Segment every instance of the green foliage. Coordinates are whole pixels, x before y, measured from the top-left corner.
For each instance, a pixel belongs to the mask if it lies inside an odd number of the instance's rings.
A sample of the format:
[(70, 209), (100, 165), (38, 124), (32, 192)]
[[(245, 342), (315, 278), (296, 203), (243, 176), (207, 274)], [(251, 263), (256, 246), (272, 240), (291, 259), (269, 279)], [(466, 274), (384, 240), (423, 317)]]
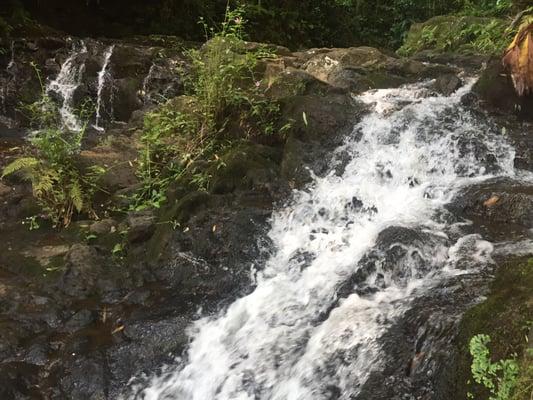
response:
[(497, 54), (503, 52), (512, 38), (512, 33), (507, 31), (507, 23), (499, 19), (458, 16), (445, 16), (432, 19), (423, 24), (417, 25), (412, 28), (403, 46), (398, 51), (398, 55), (407, 56), (423, 50), (429, 50), (439, 52), (476, 53), (485, 54)]
[(462, 14), (476, 16), (486, 16), (491, 17), (507, 15), (513, 8), (513, 4), (512, 0), (481, 0), (476, 1), (470, 0), (465, 0), (464, 3), (463, 9), (461, 12)]
[(489, 400), (509, 400), (516, 385), (519, 371), (518, 362), (514, 359), (508, 359), (492, 362), (490, 356), (490, 351), (487, 346), (490, 342), (490, 337), (487, 335), (480, 334), (473, 337), (470, 342), (469, 348), (473, 359), (471, 367), (472, 376), (475, 382), (486, 388), (490, 394)]
[(513, 394), (511, 398), (513, 400), (530, 400), (533, 396), (533, 348), (529, 348), (525, 353), (520, 364), (520, 374)]
[[(201, 190), (207, 190), (211, 177), (206, 171), (212, 167), (221, 168), (223, 164), (217, 154), (236, 140), (264, 135), (272, 135), (276, 133), (275, 125), (280, 113), (280, 107), (278, 103), (267, 98), (255, 70), (261, 59), (275, 56), (265, 47), (249, 48), (244, 39), (244, 8), (238, 7), (232, 10), (228, 8), (223, 22), (216, 28), (209, 27), (204, 20), (199, 20), (206, 36), (207, 41), (202, 48), (188, 51), (187, 55), (193, 66), (187, 84), (188, 95), (170, 101), (145, 117), (138, 174), (143, 184), (142, 190), (135, 196), (133, 208), (138, 210), (148, 207), (159, 208), (166, 199), (165, 193), (169, 183), (187, 175), (188, 183)], [(280, 134), (289, 127), (278, 129)]]
[[(55, 226), (68, 226), (75, 212), (79, 213), (83, 212), (91, 216), (95, 216), (92, 206), (92, 199), (94, 194), (98, 189), (98, 180), (105, 171), (101, 167), (93, 166), (83, 170), (76, 164), (76, 157), (81, 151), (82, 140), (84, 133), (84, 128), (79, 132), (66, 131), (61, 126), (58, 110), (43, 88), (41, 97), (38, 101), (23, 108), (29, 119), (37, 129), (30, 140), (31, 146), (26, 155), (15, 160), (5, 167), (2, 174), (2, 178), (17, 173), (24, 179), (30, 181), (32, 185), (33, 194), (41, 207), (45, 216), (51, 220)], [(39, 80), (41, 75), (37, 69)]]

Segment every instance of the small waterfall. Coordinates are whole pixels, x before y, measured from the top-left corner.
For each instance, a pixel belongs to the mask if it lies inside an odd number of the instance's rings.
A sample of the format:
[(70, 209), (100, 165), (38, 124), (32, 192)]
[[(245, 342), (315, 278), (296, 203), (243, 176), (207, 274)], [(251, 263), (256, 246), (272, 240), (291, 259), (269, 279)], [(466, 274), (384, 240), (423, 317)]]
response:
[(152, 64), (147, 75), (146, 76), (143, 81), (142, 90), (141, 95), (142, 93), (143, 103), (147, 104), (150, 100), (151, 102), (151, 96), (149, 92), (151, 82), (153, 78), (155, 72), (157, 68), (157, 64), (153, 63)]
[[(101, 69), (98, 74), (98, 88), (97, 93), (96, 116), (95, 126), (93, 127), (99, 131), (103, 131), (102, 120), (103, 119), (102, 112), (105, 111), (105, 102), (103, 98), (105, 89), (108, 82), (112, 82), (112, 77), (109, 68), (110, 61), (114, 50), (114, 45), (107, 48), (104, 54), (104, 61)], [(110, 95), (110, 100), (112, 100), (112, 95)]]
[(7, 70), (9, 71), (14, 67), (15, 63), (15, 41), (12, 41), (10, 46), (11, 56), (10, 62), (8, 63)]
[[(449, 97), (436, 95), (423, 84), (403, 88), (371, 91), (358, 98), (374, 109), (355, 128), (352, 134), (331, 159), (331, 172), (315, 179), (307, 189), (296, 192), (290, 204), (274, 212), (269, 235), (275, 251), (262, 270), (256, 272), (256, 286), (250, 294), (237, 300), (219, 315), (206, 317), (194, 323), (189, 330), (191, 341), (185, 360), (178, 359), (175, 366), (168, 366), (148, 383), (132, 387), (131, 398), (149, 400), (360, 400), (361, 389), (373, 372), (385, 370), (383, 337), (417, 300), (429, 295), (442, 283), (490, 265), (493, 246), (476, 235), (461, 234), (461, 223), (450, 216), (445, 207), (460, 189), (496, 176), (516, 177), (519, 173), (513, 166), (514, 150), (491, 122), (462, 105), (461, 98), (470, 88), (466, 87)], [(405, 233), (395, 236), (389, 233), (395, 229)], [(347, 153), (351, 161), (345, 163)]]
[(62, 65), (58, 76), (47, 84), (46, 92), (55, 94), (61, 98), (61, 103), (60, 113), (63, 124), (67, 129), (74, 131), (81, 131), (82, 125), (75, 113), (74, 104), (74, 96), (76, 91), (80, 85), (85, 71), (85, 61), (83, 55), (87, 54), (87, 48), (85, 42), (81, 41), (80, 43), (74, 43), (70, 55)]

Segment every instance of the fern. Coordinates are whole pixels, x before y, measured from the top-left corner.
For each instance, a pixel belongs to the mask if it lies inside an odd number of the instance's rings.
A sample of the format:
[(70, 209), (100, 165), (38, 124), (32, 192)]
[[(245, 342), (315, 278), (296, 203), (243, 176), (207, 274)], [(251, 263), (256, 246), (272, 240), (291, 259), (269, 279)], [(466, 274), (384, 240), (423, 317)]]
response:
[(28, 156), (18, 158), (3, 169), (1, 178), (19, 171), (24, 179), (31, 182), (33, 194), (45, 215), (53, 222), (54, 226), (69, 226), (74, 213), (85, 213), (90, 217), (96, 217), (91, 205), (93, 195), (98, 189), (98, 181), (105, 171), (102, 167), (94, 166), (83, 171), (74, 160), (81, 150), (81, 142), (85, 131), (73, 132), (65, 131), (60, 125), (57, 107), (53, 101), (43, 92), (41, 100), (26, 107), (26, 111), (30, 111), (38, 130), (29, 141), (32, 146)]
[(2, 178), (12, 174), (18, 171), (24, 170), (29, 171), (34, 170), (37, 165), (39, 164), (39, 160), (33, 157), (23, 157), (17, 159), (9, 164), (3, 169)]
[(69, 196), (70, 194), (70, 200), (74, 206), (76, 210), (76, 211), (81, 212), (83, 209), (84, 204), (82, 190), (78, 181), (73, 181), (71, 185), (70, 191)]

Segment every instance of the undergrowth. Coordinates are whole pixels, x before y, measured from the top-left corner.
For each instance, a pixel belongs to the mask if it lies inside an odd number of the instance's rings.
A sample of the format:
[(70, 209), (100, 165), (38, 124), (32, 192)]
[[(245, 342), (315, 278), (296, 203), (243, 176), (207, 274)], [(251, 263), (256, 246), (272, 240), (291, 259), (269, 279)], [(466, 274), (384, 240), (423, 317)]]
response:
[(402, 56), (409, 56), (417, 52), (424, 50), (429, 50), (439, 52), (451, 52), (481, 54), (498, 54), (503, 52), (512, 39), (512, 31), (508, 29), (508, 25), (505, 21), (500, 19), (482, 20), (476, 20), (471, 17), (465, 16), (459, 16), (455, 17), (438, 17), (442, 20), (433, 20), (434, 24), (429, 24), (422, 26), (419, 32), (411, 32), (403, 46), (398, 50), (398, 54)]
[[(28, 118), (35, 130), (29, 140), (30, 145), (23, 156), (16, 159), (3, 169), (2, 178), (12, 175), (17, 174), (23, 179), (31, 182), (33, 194), (42, 210), (44, 218), (51, 220), (55, 227), (65, 226), (69, 225), (75, 213), (84, 213), (91, 217), (96, 217), (92, 204), (93, 197), (98, 188), (98, 182), (104, 171), (102, 167), (94, 166), (84, 169), (78, 165), (76, 158), (81, 151), (82, 141), (85, 132), (86, 122), (80, 131), (73, 131), (67, 130), (63, 127), (57, 106), (47, 94), (42, 81), (40, 71), (34, 66), (41, 83), (41, 96), (37, 102), (22, 107), (22, 111)], [(82, 117), (88, 120), (88, 115), (82, 111)]]
[[(470, 342), (469, 348), (473, 359), (471, 367), (472, 376), (475, 382), (483, 386), (490, 394), (488, 400), (510, 400), (513, 392), (516, 386), (519, 372), (519, 366), (515, 358), (502, 360), (495, 362), (491, 361), (490, 352), (488, 345), (491, 340), (488, 335), (480, 334), (473, 337)], [(469, 393), (468, 398), (473, 399), (473, 395)]]
[(204, 20), (199, 20), (208, 41), (199, 49), (190, 50), (186, 53), (192, 67), (186, 85), (187, 95), (172, 99), (155, 111), (146, 115), (141, 139), (142, 147), (139, 159), (138, 173), (143, 187), (134, 197), (131, 207), (136, 210), (152, 207), (159, 208), (166, 199), (166, 192), (170, 183), (187, 175), (189, 184), (200, 190), (207, 190), (211, 177), (207, 171), (225, 167), (220, 155), (239, 140), (262, 136), (270, 136), (288, 129), (288, 125), (277, 129), (276, 122), (280, 113), (280, 107), (278, 103), (267, 98), (256, 70), (261, 59), (275, 57), (266, 47), (259, 46), (251, 49), (245, 39), (245, 29), (244, 9), (240, 7), (234, 9), (227, 9), (224, 21), (218, 28), (209, 27)]

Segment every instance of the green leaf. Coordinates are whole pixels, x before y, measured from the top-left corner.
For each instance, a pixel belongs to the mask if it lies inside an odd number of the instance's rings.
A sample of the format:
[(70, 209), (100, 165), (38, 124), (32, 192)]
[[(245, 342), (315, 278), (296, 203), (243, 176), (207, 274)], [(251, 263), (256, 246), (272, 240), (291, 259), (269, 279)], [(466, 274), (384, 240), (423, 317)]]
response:
[(78, 182), (73, 182), (71, 186), (70, 193), (70, 198), (75, 208), (78, 212), (81, 212), (83, 208), (83, 199), (82, 190)]
[(8, 165), (3, 169), (2, 178), (9, 175), (21, 170), (31, 170), (35, 168), (39, 163), (37, 159), (33, 157), (23, 157), (17, 159)]

